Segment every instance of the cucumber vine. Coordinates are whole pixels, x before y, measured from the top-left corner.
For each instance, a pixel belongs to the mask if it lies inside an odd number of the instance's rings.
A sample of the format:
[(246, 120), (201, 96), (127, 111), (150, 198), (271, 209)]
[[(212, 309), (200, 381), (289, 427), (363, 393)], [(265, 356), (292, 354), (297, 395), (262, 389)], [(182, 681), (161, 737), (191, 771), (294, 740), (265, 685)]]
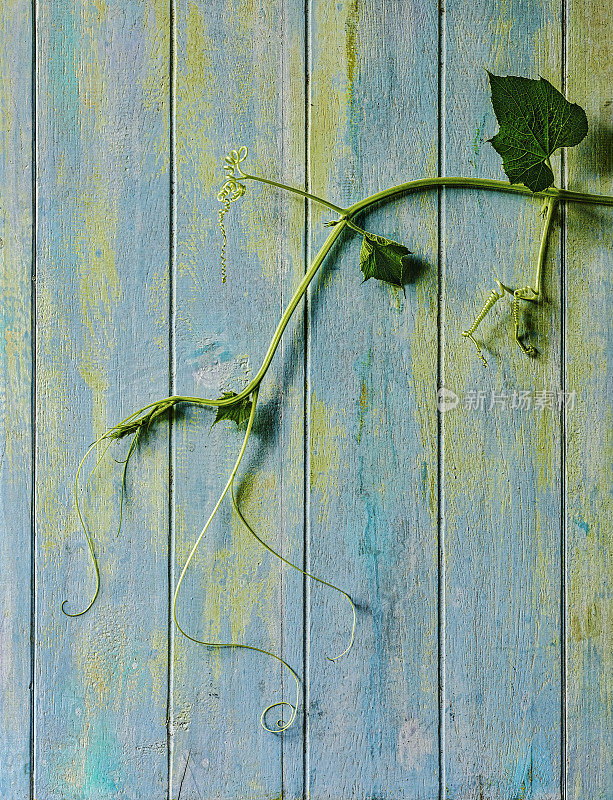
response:
[[(520, 194), (543, 198), (543, 227), (533, 283), (519, 288), (509, 287), (499, 279), (469, 329), (461, 334), (472, 341), (482, 362), (487, 364), (475, 335), (477, 329), (494, 305), (507, 294), (511, 297), (515, 341), (523, 353), (532, 357), (537, 355), (535, 347), (524, 340), (521, 329), (521, 301), (538, 302), (542, 297), (542, 284), (548, 237), (559, 202), (589, 203), (613, 206), (613, 197), (568, 191), (554, 186), (550, 157), (557, 148), (577, 145), (587, 134), (586, 114), (578, 105), (569, 103), (548, 81), (509, 76), (503, 77), (488, 73), (493, 106), (501, 130), (489, 141), (503, 159), (503, 168), (510, 182), (464, 177), (440, 177), (410, 181), (379, 192), (344, 208), (308, 192), (244, 171), (243, 167), (248, 155), (246, 146), (233, 151), (224, 159), (225, 180), (217, 196), (221, 206), (217, 217), (222, 238), (221, 255), (222, 281), (226, 281), (226, 230), (224, 221), (231, 205), (245, 194), (249, 181), (256, 181), (308, 199), (335, 213), (338, 218), (326, 223), (332, 230), (294, 293), (277, 326), (259, 371), (247, 386), (237, 393), (225, 391), (218, 399), (174, 395), (149, 404), (135, 412), (103, 433), (87, 450), (76, 471), (74, 491), (76, 509), (87, 543), (95, 575), (94, 593), (84, 609), (74, 612), (68, 611), (64, 600), (61, 610), (69, 617), (80, 617), (91, 608), (100, 591), (100, 573), (92, 537), (80, 510), (79, 483), (82, 470), (92, 451), (97, 450), (99, 455), (85, 486), (87, 490), (92, 476), (115, 440), (132, 437), (123, 466), (118, 532), (121, 528), (125, 481), (128, 465), (144, 433), (177, 406), (211, 407), (218, 409), (213, 425), (223, 420), (233, 421), (240, 427), (246, 426), (242, 445), (225, 486), (186, 560), (175, 588), (172, 606), (173, 619), (177, 629), (191, 641), (213, 648), (243, 648), (261, 653), (277, 661), (291, 673), (296, 685), (296, 699), (294, 704), (284, 700), (272, 703), (261, 714), (261, 725), (270, 732), (283, 732), (295, 721), (299, 705), (300, 683), (298, 675), (286, 661), (270, 651), (238, 642), (207, 642), (188, 633), (178, 619), (177, 602), (184, 577), (200, 544), (225, 497), (229, 493), (234, 511), (244, 526), (267, 551), (303, 575), (340, 593), (348, 602), (352, 617), (351, 630), (345, 650), (329, 659), (335, 661), (348, 653), (353, 645), (356, 625), (356, 608), (349, 594), (333, 584), (310, 574), (281, 556), (261, 538), (244, 516), (237, 500), (234, 482), (249, 441), (256, 412), (259, 388), (269, 368), (287, 324), (335, 242), (345, 234), (357, 233), (363, 237), (360, 255), (360, 268), (366, 281), (373, 278), (403, 289), (411, 272), (411, 253), (404, 245), (361, 228), (356, 221), (362, 213), (383, 201), (409, 193), (453, 187)], [(267, 722), (268, 712), (280, 708), (280, 717), (273, 726)], [(282, 712), (289, 709), (289, 718), (285, 721)]]

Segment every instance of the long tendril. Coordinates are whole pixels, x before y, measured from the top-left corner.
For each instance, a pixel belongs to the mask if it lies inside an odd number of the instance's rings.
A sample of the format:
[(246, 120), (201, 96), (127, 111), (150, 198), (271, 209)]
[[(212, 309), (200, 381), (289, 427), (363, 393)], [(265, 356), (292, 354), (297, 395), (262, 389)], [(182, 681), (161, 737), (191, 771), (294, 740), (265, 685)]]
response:
[(230, 200), (226, 197), (221, 200), (222, 206), (218, 213), (218, 223), (222, 236), (221, 259), (221, 263), (222, 283), (226, 283), (227, 277), (226, 251), (227, 241), (227, 235), (224, 222), (224, 218), (230, 207)]
[[(252, 393), (252, 403), (246, 431), (242, 445), (229, 478), (202, 530), (194, 543), (182, 570), (174, 592), (172, 612), (174, 622), (178, 630), (192, 642), (211, 648), (219, 648), (244, 649), (254, 651), (269, 656), (287, 668), (295, 680), (296, 686), (296, 703), (292, 704), (287, 701), (278, 701), (269, 705), (263, 710), (260, 720), (262, 726), (265, 730), (278, 733), (284, 731), (292, 725), (296, 717), (300, 694), (300, 685), (298, 676), (292, 668), (284, 659), (269, 651), (250, 645), (234, 642), (213, 642), (200, 639), (188, 633), (179, 622), (177, 615), (177, 601), (182, 582), (200, 544), (226, 495), (230, 489), (244, 455), (251, 432), (257, 403), (258, 389)], [(290, 719), (285, 724), (282, 719), (277, 720), (277, 726), (273, 728), (267, 724), (266, 719), (269, 711), (280, 707), (289, 707), (291, 711)]]
[(115, 536), (119, 536), (122, 526), (128, 464), (137, 446), (140, 433), (144, 427), (148, 428), (153, 420), (166, 411), (174, 404), (166, 399), (156, 402), (146, 415), (139, 417), (145, 409), (138, 410), (121, 422), (106, 431), (89, 447), (80, 462), (75, 475), (73, 491), (75, 506), (78, 518), (86, 540), (95, 576), (95, 585), (93, 594), (89, 602), (82, 611), (74, 612), (68, 612), (66, 608), (67, 600), (62, 601), (61, 610), (67, 617), (80, 617), (89, 610), (97, 599), (100, 589), (100, 570), (91, 534), (84, 518), (79, 497), (79, 479), (83, 468), (91, 452), (102, 442), (108, 442), (98, 458), (86, 481), (85, 490), (89, 489), (91, 480), (114, 441), (129, 435), (133, 435), (123, 466), (121, 482), (119, 517)]
[[(247, 529), (264, 548), (283, 562), (307, 577), (335, 590), (346, 598), (352, 608), (352, 627), (348, 645), (341, 653), (333, 657), (327, 656), (329, 661), (336, 661), (349, 652), (354, 642), (356, 623), (356, 609), (351, 597), (339, 587), (305, 571), (279, 554), (260, 537), (246, 519), (238, 503), (234, 487), (236, 475), (245, 452), (252, 429), (258, 395), (257, 387), (253, 392), (248, 424), (242, 446), (227, 482), (200, 534), (196, 540), (185, 563), (176, 586), (173, 601), (173, 619), (179, 631), (194, 643), (216, 648), (238, 648), (251, 650), (271, 657), (288, 669), (296, 683), (296, 705), (286, 701), (278, 701), (267, 706), (262, 713), (260, 723), (269, 732), (282, 732), (292, 725), (296, 717), (299, 701), (300, 685), (298, 676), (287, 662), (272, 652), (250, 645), (234, 642), (222, 643), (205, 641), (192, 636), (183, 627), (177, 618), (177, 600), (184, 577), (199, 546), (226, 495), (230, 490), (233, 508)], [(121, 530), (127, 469), (131, 458), (136, 449), (141, 431), (149, 428), (153, 421), (178, 403), (198, 399), (192, 398), (173, 397), (151, 404), (134, 412), (119, 423), (109, 429), (90, 446), (80, 462), (75, 476), (74, 493), (77, 512), (88, 546), (96, 578), (95, 590), (87, 606), (79, 612), (67, 612), (65, 599), (61, 607), (64, 614), (71, 617), (81, 616), (91, 608), (97, 598), (100, 588), (100, 572), (92, 538), (84, 518), (79, 498), (78, 485), (81, 472), (91, 451), (104, 441), (108, 442), (96, 462), (88, 478), (86, 487), (114, 441), (132, 434), (132, 440), (123, 463), (119, 519), (117, 533)], [(266, 720), (270, 710), (283, 706), (292, 709), (290, 718), (286, 723), (278, 719), (275, 727), (269, 726)]]
[(302, 569), (285, 558), (277, 552), (262, 539), (255, 531), (251, 525), (246, 519), (238, 503), (234, 488), (234, 476), (230, 482), (230, 486), (232, 502), (235, 511), (243, 524), (250, 533), (265, 549), (284, 563), (298, 572), (307, 577), (333, 589), (345, 597), (348, 601), (352, 610), (352, 625), (349, 643), (343, 652), (333, 657), (325, 656), (329, 661), (336, 661), (349, 652), (353, 646), (356, 623), (356, 608), (350, 596), (344, 591), (338, 587)]
[[(100, 574), (99, 567), (93, 544), (93, 540), (83, 517), (79, 500), (78, 484), (81, 471), (90, 453), (106, 438), (104, 433), (88, 449), (79, 464), (75, 475), (73, 491), (75, 505), (78, 517), (86, 539), (95, 575), (95, 587), (93, 595), (90, 601), (83, 610), (76, 612), (68, 612), (65, 607), (68, 601), (64, 600), (61, 605), (61, 610), (67, 617), (78, 617), (83, 615), (91, 608), (98, 596), (100, 589)], [(91, 477), (91, 473), (88, 479), (88, 484)], [(96, 465), (100, 463), (100, 458)]]
[(114, 441), (110, 440), (106, 446), (102, 451), (89, 475), (84, 489), (88, 490), (92, 479), (94, 475), (107, 453)]
[(123, 516), (124, 503), (126, 487), (126, 478), (128, 465), (131, 457), (136, 449), (141, 429), (139, 428), (134, 435), (124, 462), (121, 481), (119, 519), (116, 533), (116, 537), (118, 537), (121, 531)]

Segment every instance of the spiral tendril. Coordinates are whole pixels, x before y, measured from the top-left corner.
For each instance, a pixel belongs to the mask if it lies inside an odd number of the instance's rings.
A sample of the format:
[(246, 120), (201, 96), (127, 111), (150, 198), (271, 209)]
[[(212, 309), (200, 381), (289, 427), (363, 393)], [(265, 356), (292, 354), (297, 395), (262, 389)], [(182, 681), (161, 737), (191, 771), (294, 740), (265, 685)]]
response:
[(221, 265), (222, 283), (226, 283), (227, 277), (226, 249), (227, 245), (227, 234), (224, 222), (224, 217), (228, 212), (231, 204), (244, 195), (247, 187), (238, 179), (247, 177), (239, 165), (247, 158), (248, 152), (247, 147), (243, 146), (238, 150), (232, 150), (229, 155), (225, 157), (225, 163), (223, 168), (226, 174), (226, 178), (217, 196), (218, 201), (222, 203), (222, 207), (218, 213), (218, 225), (222, 236), (221, 259)]
[(471, 339), (475, 346), (478, 354), (485, 366), (487, 366), (487, 362), (476, 339), (475, 340), (474, 334), (478, 326), (497, 301), (503, 297), (505, 291), (511, 291), (497, 279), (496, 280), (499, 290), (493, 289), (487, 299), (483, 307), (475, 319), (470, 329), (461, 332), (463, 336)]
[(224, 221), (224, 215), (228, 212), (230, 205), (230, 200), (226, 198), (222, 201), (223, 206), (218, 213), (218, 223), (222, 236), (221, 259), (221, 263), (222, 283), (226, 283), (227, 278), (226, 259), (227, 236)]
[(521, 318), (519, 300), (537, 301), (538, 297), (538, 293), (531, 287), (527, 286), (515, 290), (513, 294), (512, 309), (514, 320), (514, 337), (516, 342), (524, 354), (533, 357), (537, 355), (536, 349), (533, 345), (522, 342), (520, 335), (520, 326)]

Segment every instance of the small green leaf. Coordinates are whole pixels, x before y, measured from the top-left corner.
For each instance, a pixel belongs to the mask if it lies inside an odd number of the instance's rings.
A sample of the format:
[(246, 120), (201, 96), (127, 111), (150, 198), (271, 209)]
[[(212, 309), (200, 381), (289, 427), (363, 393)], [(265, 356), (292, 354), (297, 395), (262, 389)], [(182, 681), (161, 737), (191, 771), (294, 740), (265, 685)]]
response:
[[(234, 421), (239, 427), (244, 423), (248, 421), (250, 415), (252, 403), (247, 397), (234, 404), (220, 406), (217, 409), (217, 413), (214, 421), (211, 427), (222, 420), (227, 420)], [(222, 397), (217, 399), (225, 399), (238, 396), (236, 393), (232, 392), (222, 392)]]
[(553, 185), (554, 176), (548, 162), (550, 156), (557, 148), (577, 145), (586, 136), (588, 127), (586, 113), (579, 105), (570, 103), (545, 79), (536, 80), (512, 76), (497, 76), (488, 72), (493, 107), (501, 130), (490, 141), (503, 160), (503, 168), (511, 183), (522, 183), (533, 192), (541, 191)]
[(365, 232), (360, 253), (360, 268), (364, 276), (364, 282), (372, 278), (386, 282), (403, 289), (408, 280), (410, 262), (407, 257), (411, 253), (405, 246), (377, 235)]

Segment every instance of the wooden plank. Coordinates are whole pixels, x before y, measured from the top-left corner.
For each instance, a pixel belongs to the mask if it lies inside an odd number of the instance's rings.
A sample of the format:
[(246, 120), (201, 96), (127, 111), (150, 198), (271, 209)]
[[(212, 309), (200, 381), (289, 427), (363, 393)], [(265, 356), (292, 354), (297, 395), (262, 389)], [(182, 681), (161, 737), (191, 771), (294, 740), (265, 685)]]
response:
[(31, 76), (32, 47), (30, 2), (19, 1), (0, 5), (0, 295), (3, 301), (0, 340), (0, 538), (2, 542), (0, 594), (0, 761), (0, 797), (29, 797), (31, 772), (30, 754), (31, 668), (31, 497), (32, 489), (31, 466), (32, 439), (31, 416), (31, 351), (32, 147), (32, 109)]
[[(600, 800), (613, 796), (613, 773), (610, 760), (613, 741), (612, 703), (613, 593), (610, 522), (612, 513), (610, 469), (612, 452), (611, 427), (611, 359), (613, 342), (611, 329), (612, 209), (581, 207), (570, 203), (567, 210), (566, 305), (566, 388), (570, 395), (566, 413), (567, 431), (567, 555), (566, 564), (567, 610), (567, 747), (569, 800), (589, 797)], [(588, 138), (579, 146), (568, 150), (568, 188), (611, 194), (611, 109), (610, 88), (612, 35), (610, 10), (594, 2), (568, 3), (568, 97), (586, 108), (589, 126)]]
[[(249, 146), (248, 171), (301, 186), (303, 182), (304, 116), (303, 5), (293, 0), (215, 3), (201, 1), (177, 3), (177, 161), (176, 386), (179, 393), (217, 398), (222, 391), (242, 389), (258, 370), (281, 313), (304, 268), (304, 202), (253, 182), (225, 218), (228, 235), (227, 283), (222, 283), (216, 195), (223, 181), (223, 159), (233, 147)], [(184, 796), (227, 800), (278, 797), (283, 793), (282, 746), (290, 749), (288, 779), (294, 787), (301, 782), (302, 746), (300, 719), (282, 738), (259, 727), (260, 714), (266, 706), (280, 699), (294, 700), (293, 678), (268, 656), (243, 650), (217, 650), (201, 647), (175, 634), (173, 796), (177, 796), (182, 779)], [(227, 499), (184, 579), (178, 605), (179, 620), (191, 634), (215, 641), (236, 641), (286, 655), (299, 674), (302, 643), (302, 578), (286, 571), (242, 528)], [(299, 319), (291, 325), (262, 388), (257, 425), (240, 474), (240, 495), (245, 514), (262, 537), (287, 557), (302, 559), (303, 409), (302, 334)], [(176, 430), (176, 577), (226, 481), (244, 435), (226, 421), (210, 431), (214, 410), (181, 414)], [(282, 588), (289, 608), (285, 615)]]
[[(518, 197), (448, 190), (445, 201), (443, 348), (443, 384), (459, 396), (459, 406), (442, 414), (443, 438), (445, 576), (445, 750), (446, 790), (452, 798), (479, 798), (558, 797), (560, 790), (561, 693), (560, 684), (560, 543), (561, 539), (559, 414), (555, 408), (536, 408), (536, 393), (559, 390), (560, 362), (559, 226), (551, 235), (544, 281), (546, 301), (530, 314), (530, 337), (539, 352), (536, 359), (527, 358), (515, 344), (509, 302), (505, 299), (485, 318), (477, 333), (489, 365), (485, 369), (470, 341), (459, 334), (471, 324), (498, 279), (516, 288), (532, 283), (542, 226), (540, 203)], [(444, 169), (446, 174), (504, 178), (499, 157), (485, 140), (497, 131), (484, 67), (500, 75), (543, 76), (560, 86), (560, 5), (457, 1), (445, 4)], [(513, 392), (530, 392), (531, 409), (513, 408)], [(483, 391), (484, 408), (471, 409), (470, 402), (480, 404), (478, 392)]]
[(126, 440), (111, 449), (82, 501), (100, 562), (102, 592), (90, 612), (71, 620), (59, 608), (65, 598), (71, 611), (82, 609), (92, 595), (94, 576), (73, 504), (72, 481), (82, 453), (106, 428), (145, 403), (166, 394), (168, 385), (168, 76), (169, 28), (166, 2), (96, 3), (79, 0), (73, 3), (51, 2), (39, 5), (39, 126), (40, 130), (37, 414), (38, 428), (38, 622), (36, 740), (36, 800), (65, 798), (167, 798), (167, 742), (166, 738), (168, 587), (168, 448), (165, 428), (150, 434), (129, 467), (122, 533), (116, 536), (121, 468), (114, 460), (126, 455)]
[[(343, 598), (325, 588), (311, 586), (309, 645), (310, 690), (306, 792), (311, 799), (433, 798), (438, 790), (437, 629), (437, 446), (435, 392), (437, 366), (437, 224), (436, 195), (390, 201), (357, 224), (406, 244), (415, 254), (420, 267), (418, 279), (403, 292), (373, 281), (361, 285), (359, 236), (348, 234), (324, 267), (312, 298), (309, 381), (310, 509), (310, 569), (349, 592), (359, 608), (353, 652), (333, 664), (324, 657), (344, 649), (352, 619)], [(412, 178), (437, 175), (437, 11), (434, 5), (350, 1), (333, 4), (311, 3), (311, 74), (310, 181), (314, 192), (342, 205)], [(330, 212), (312, 207), (312, 253), (322, 244)]]
[[(350, 591), (359, 605), (356, 645), (351, 655), (333, 665), (323, 657), (342, 647), (350, 619), (335, 592), (309, 585), (306, 660), (303, 666), (303, 580), (261, 551), (226, 507), (186, 580), (179, 611), (188, 629), (215, 637), (233, 636), (284, 656), (307, 681), (308, 717), (280, 738), (259, 729), (260, 710), (280, 696), (292, 700), (292, 679), (262, 654), (206, 651), (175, 636), (172, 761), (167, 765), (168, 443), (163, 426), (149, 437), (130, 468), (123, 533), (115, 539), (120, 467), (108, 457), (85, 503), (102, 569), (102, 596), (86, 616), (68, 621), (59, 611), (66, 596), (73, 608), (90, 595), (93, 577), (72, 502), (72, 475), (84, 448), (108, 425), (168, 390), (169, 6), (156, 0), (104, 3), (42, 4), (39, 12), (40, 172), (38, 303), (38, 495), (36, 798), (166, 798), (169, 766), (172, 796), (218, 798), (432, 798), (438, 793), (437, 630), (437, 215), (434, 195), (394, 202), (363, 219), (364, 226), (405, 242), (426, 267), (404, 297), (372, 282), (360, 287), (357, 237), (346, 236), (322, 273), (310, 305), (309, 372), (304, 374), (304, 332), (298, 315), (262, 391), (260, 420), (242, 472), (244, 511), (271, 544), (300, 564), (305, 534), (309, 568)], [(568, 798), (605, 798), (611, 794), (611, 592), (605, 520), (610, 516), (608, 403), (610, 212), (569, 206), (561, 295), (558, 221), (550, 243), (545, 302), (530, 320), (540, 357), (529, 362), (513, 343), (509, 309), (501, 305), (480, 326), (490, 367), (486, 372), (460, 331), (469, 325), (498, 277), (519, 286), (531, 278), (540, 232), (539, 204), (523, 199), (448, 190), (444, 197), (443, 383), (458, 394), (461, 406), (443, 414), (444, 678), (443, 795), (461, 799), (560, 795), (563, 681), (567, 682)], [(304, 180), (304, 6), (292, 0), (222, 3), (177, 3), (177, 239), (175, 373), (176, 391), (207, 396), (242, 386), (256, 372), (276, 322), (304, 268), (303, 202), (253, 184), (228, 216), (228, 283), (221, 284), (215, 196), (226, 150), (247, 143), (253, 170), (301, 186)], [(437, 13), (404, 3), (345, 0), (334, 6), (310, 3), (310, 188), (341, 204), (405, 179), (437, 173)], [(14, 0), (0, 8), (3, 141), (0, 161), (3, 328), (0, 366), (3, 562), (0, 717), (0, 795), (29, 795), (30, 569), (30, 135), (30, 5)], [(445, 173), (502, 177), (498, 157), (483, 141), (496, 130), (482, 69), (562, 79), (559, 5), (455, 1), (445, 11)], [(570, 188), (611, 192), (607, 155), (608, 15), (593, 3), (568, 3), (568, 96), (586, 106), (591, 127), (586, 143), (568, 154)], [(175, 438), (176, 566), (179, 570), (233, 463), (242, 436), (226, 424), (207, 432), (214, 412), (179, 415)], [(566, 413), (566, 541), (560, 500), (564, 495), (560, 417), (555, 409), (511, 409), (513, 391), (577, 393)], [(307, 391), (308, 529), (303, 529), (305, 379)], [(310, 250), (316, 252), (329, 214), (312, 209)], [(566, 561), (566, 670), (560, 591)], [(463, 407), (474, 390), (485, 391), (483, 412)], [(567, 339), (561, 351), (560, 302), (564, 301)], [(490, 409), (491, 392), (507, 396)]]

